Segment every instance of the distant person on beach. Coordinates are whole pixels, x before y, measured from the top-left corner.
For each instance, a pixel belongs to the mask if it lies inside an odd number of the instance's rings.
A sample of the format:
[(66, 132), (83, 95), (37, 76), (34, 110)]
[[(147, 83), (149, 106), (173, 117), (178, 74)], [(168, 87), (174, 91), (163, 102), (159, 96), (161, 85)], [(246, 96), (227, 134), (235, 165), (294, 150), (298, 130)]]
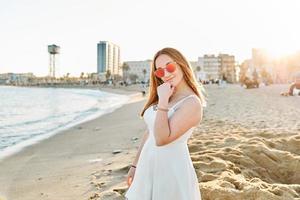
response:
[(198, 179), (190, 157), (187, 142), (193, 132), (193, 129), (201, 122), (203, 113), (203, 106), (205, 102), (200, 85), (199, 85), (187, 60), (179, 51), (173, 48), (164, 48), (156, 53), (154, 57), (150, 75), (150, 90), (148, 99), (141, 113), (142, 116), (147, 126), (147, 130), (144, 135), (136, 157), (129, 170), (127, 178), (128, 189), (125, 196), (128, 200), (201, 200)]
[(289, 90), (288, 92), (284, 92), (280, 94), (283, 96), (290, 96), (299, 95), (300, 97), (300, 71), (295, 77), (295, 82), (294, 82), (289, 86)]

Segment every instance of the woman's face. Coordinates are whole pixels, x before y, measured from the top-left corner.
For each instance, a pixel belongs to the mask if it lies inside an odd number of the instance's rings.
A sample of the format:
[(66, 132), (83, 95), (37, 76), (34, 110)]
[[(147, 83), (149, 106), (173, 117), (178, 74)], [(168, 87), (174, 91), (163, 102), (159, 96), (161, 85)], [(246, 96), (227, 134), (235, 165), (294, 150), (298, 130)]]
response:
[[(179, 65), (172, 60), (168, 55), (163, 54), (159, 56), (158, 56), (155, 62), (156, 69), (163, 68), (164, 70), (164, 76), (160, 79), (162, 79), (164, 83), (169, 82), (171, 85), (176, 87), (181, 81), (183, 77), (183, 73)], [(176, 66), (176, 70), (173, 72), (168, 72), (166, 69), (166, 65), (170, 63), (172, 63)]]

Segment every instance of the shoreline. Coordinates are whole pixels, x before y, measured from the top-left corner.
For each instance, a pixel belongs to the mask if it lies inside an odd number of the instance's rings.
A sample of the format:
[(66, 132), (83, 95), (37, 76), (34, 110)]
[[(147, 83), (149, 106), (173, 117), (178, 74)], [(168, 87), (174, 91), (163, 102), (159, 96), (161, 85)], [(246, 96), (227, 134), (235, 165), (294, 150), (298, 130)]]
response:
[[(96, 88), (97, 87), (89, 88), (84, 88), (76, 87), (78, 88), (70, 87), (54, 87), (55, 88), (63, 89), (67, 88), (68, 89), (85, 89), (101, 91), (101, 92), (122, 95), (129, 97), (128, 101), (125, 103), (97, 116), (89, 116), (81, 121), (64, 127), (36, 137), (29, 140), (23, 141), (21, 143), (15, 144), (17, 145), (7, 147), (4, 151), (0, 152), (0, 163), (6, 158), (11, 156), (22, 151), (24, 149), (32, 145), (34, 145), (41, 142), (62, 132), (72, 128), (75, 126), (78, 126), (83, 123), (96, 119), (109, 113), (113, 112), (119, 108), (127, 104), (136, 102), (143, 98), (142, 94), (136, 91), (132, 90), (122, 90), (119, 88), (110, 87)], [(38, 88), (53, 88), (53, 87), (37, 87)], [(11, 86), (14, 87), (20, 87), (18, 86)], [(27, 87), (30, 88), (36, 88), (34, 87)]]
[(6, 87), (11, 87), (30, 88), (53, 88), (72, 89), (83, 89), (100, 90), (118, 94), (125, 94), (141, 93), (143, 89), (141, 85), (139, 84), (135, 84), (124, 87), (126, 86), (121, 86), (103, 85), (67, 85), (49, 86), (23, 86), (5, 85), (0, 85), (1, 88), (1, 86)]
[[(115, 89), (105, 88), (105, 92), (127, 95), (131, 98), (127, 103), (111, 112), (100, 116), (94, 119), (84, 122), (62, 131), (35, 144), (26, 147), (20, 151), (0, 161), (0, 196), (9, 199), (65, 199), (61, 196), (68, 190), (67, 185), (74, 184), (74, 194), (70, 195), (72, 199), (76, 199), (80, 196), (87, 198), (92, 195), (87, 191), (91, 190), (91, 186), (87, 184), (86, 177), (90, 176), (95, 170), (112, 158), (112, 151), (120, 149), (128, 153), (132, 150), (130, 137), (136, 136), (144, 130), (144, 124), (139, 118), (138, 114), (144, 103), (145, 97), (140, 93), (133, 91), (124, 91)], [(56, 182), (60, 183), (63, 179), (69, 179), (68, 183), (64, 183), (58, 188), (49, 186)], [(123, 144), (119, 145), (118, 133), (125, 131)], [(56, 190), (60, 191), (56, 197), (46, 196), (47, 192), (52, 193)], [(127, 127), (126, 121), (130, 120), (132, 125), (126, 132), (123, 127)], [(104, 140), (111, 140), (116, 138), (116, 144), (112, 141), (105, 143)], [(80, 179), (81, 186), (75, 184)], [(100, 145), (94, 145), (97, 140)], [(119, 124), (116, 128), (114, 121)], [(80, 150), (77, 155), (76, 150)], [(78, 174), (82, 174), (79, 179)], [(73, 176), (78, 178), (68, 178)], [(78, 137), (74, 139), (74, 135)], [(30, 187), (34, 184), (34, 188)]]

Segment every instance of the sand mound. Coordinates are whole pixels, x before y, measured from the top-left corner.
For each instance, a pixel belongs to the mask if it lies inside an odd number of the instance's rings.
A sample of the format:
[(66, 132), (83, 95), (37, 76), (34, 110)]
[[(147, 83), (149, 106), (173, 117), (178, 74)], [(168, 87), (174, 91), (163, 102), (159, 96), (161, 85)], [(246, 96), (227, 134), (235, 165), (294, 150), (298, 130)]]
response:
[[(189, 147), (191, 155), (200, 183), (201, 191), (203, 199), (208, 200), (212, 199), (233, 200), (251, 199), (260, 200), (295, 199), (300, 198), (300, 133), (296, 131), (252, 130), (244, 129), (239, 126), (226, 122), (210, 120), (206, 120), (206, 127), (200, 127), (194, 132), (194, 136), (190, 143)], [(222, 127), (231, 127), (231, 129), (222, 129), (228, 131), (219, 132), (219, 130), (207, 127), (215, 127), (216, 124), (220, 125), (224, 123)]]

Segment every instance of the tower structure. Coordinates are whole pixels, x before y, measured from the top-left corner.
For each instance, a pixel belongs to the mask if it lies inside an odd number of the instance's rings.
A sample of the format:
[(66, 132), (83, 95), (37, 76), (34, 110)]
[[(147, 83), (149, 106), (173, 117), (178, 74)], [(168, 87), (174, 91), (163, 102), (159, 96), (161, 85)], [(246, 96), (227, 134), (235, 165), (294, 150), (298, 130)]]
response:
[(49, 60), (49, 77), (51, 77), (55, 78), (56, 66), (56, 55), (60, 53), (60, 47), (54, 44), (50, 45), (48, 45)]

